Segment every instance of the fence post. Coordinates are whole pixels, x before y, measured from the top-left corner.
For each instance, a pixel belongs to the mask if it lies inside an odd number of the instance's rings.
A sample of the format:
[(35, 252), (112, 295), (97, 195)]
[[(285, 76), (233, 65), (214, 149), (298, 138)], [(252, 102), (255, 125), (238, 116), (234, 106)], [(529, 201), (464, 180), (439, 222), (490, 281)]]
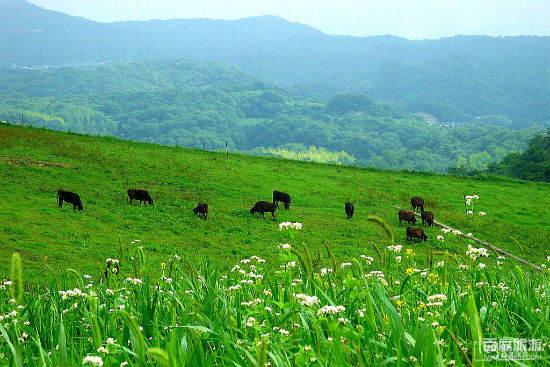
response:
[(206, 144), (204, 139), (203, 142), (203, 150), (206, 150)]
[(226, 157), (228, 157), (228, 143), (226, 140), (225, 144), (226, 142)]
[(21, 114), (21, 125), (24, 125), (24, 116), (25, 115)]

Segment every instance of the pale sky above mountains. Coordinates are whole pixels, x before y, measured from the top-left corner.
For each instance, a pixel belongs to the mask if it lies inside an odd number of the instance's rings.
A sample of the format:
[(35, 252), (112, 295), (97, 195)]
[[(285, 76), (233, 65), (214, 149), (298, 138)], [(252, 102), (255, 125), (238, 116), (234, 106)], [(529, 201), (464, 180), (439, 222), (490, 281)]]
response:
[(513, 36), (520, 35), (550, 35), (550, 0), (345, 0), (270, 0), (204, 0), (198, 1), (162, 0), (29, 0), (33, 3), (42, 7), (102, 22), (133, 20), (188, 18), (235, 19), (260, 15), (277, 15), (289, 21), (297, 22), (309, 25), (329, 34), (361, 36), (383, 35), (388, 34), (413, 39), (432, 39), (460, 34), (467, 35)]

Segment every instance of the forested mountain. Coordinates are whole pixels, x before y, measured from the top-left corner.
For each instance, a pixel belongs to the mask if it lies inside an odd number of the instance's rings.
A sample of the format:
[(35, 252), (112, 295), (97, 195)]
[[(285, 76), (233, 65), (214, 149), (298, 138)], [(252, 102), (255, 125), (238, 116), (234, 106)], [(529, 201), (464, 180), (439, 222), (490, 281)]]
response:
[(42, 69), (38, 70), (6, 69), (0, 72), (0, 119), (19, 122), (22, 114), (26, 124), (93, 134), (113, 135), (127, 139), (202, 148), (204, 143), (208, 149), (224, 149), (226, 140), (231, 150), (304, 159), (397, 169), (403, 168), (444, 172), (450, 166), (464, 165), (469, 168), (484, 169), (488, 163), (500, 160), (508, 153), (523, 149), (530, 138), (536, 134), (536, 129), (511, 130), (501, 126), (485, 127), (471, 123), (456, 127), (431, 125), (417, 115), (398, 112), (389, 105), (377, 102), (365, 95), (353, 93), (337, 93), (324, 104), (295, 99), (276, 86), (256, 79), (231, 66), (182, 60), (157, 61), (124, 63), (92, 67)]
[(245, 72), (284, 88), (289, 96), (324, 103), (338, 91), (365, 94), (400, 111), (429, 113), (445, 121), (471, 121), (488, 126), (499, 125), (514, 128), (533, 126), (546, 127), (550, 118), (550, 72), (550, 43), (548, 37), (510, 37), (460, 36), (435, 40), (413, 41), (390, 36), (368, 37), (355, 37), (327, 35), (311, 27), (268, 16), (250, 18), (234, 21), (199, 19), (135, 22), (99, 23), (43, 9), (22, 0), (0, 0), (0, 65), (15, 67), (19, 66), (92, 64), (116, 60), (183, 58), (220, 62), (238, 66)]
[(450, 168), (449, 171), (451, 173), (475, 176), (487, 174), (493, 174), (526, 180), (535, 181), (543, 181), (550, 182), (550, 129), (548, 129), (546, 135), (537, 135), (531, 139), (527, 148), (522, 152), (515, 152), (508, 154), (499, 162), (489, 164), (486, 170), (476, 170), (469, 169), (464, 166)]

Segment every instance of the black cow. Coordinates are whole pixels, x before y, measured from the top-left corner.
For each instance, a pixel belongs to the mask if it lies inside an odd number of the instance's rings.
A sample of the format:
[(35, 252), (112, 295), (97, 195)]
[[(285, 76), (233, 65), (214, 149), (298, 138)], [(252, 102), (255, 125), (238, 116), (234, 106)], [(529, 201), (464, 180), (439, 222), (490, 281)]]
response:
[(415, 217), (414, 212), (406, 210), (400, 210), (398, 213), (399, 218), (400, 226), (402, 226), (402, 221), (407, 221), (410, 226), (411, 221), (412, 222), (414, 226), (416, 222), (417, 221)]
[(429, 211), (422, 211), (421, 214), (422, 224), (425, 226), (433, 226), (434, 219), (434, 215), (433, 212)]
[(265, 219), (264, 213), (267, 212), (271, 212), (272, 216), (272, 219), (275, 219), (275, 213), (277, 208), (276, 204), (265, 201), (258, 201), (250, 211), (251, 214), (258, 212), (261, 214), (264, 219)]
[(200, 202), (202, 203), (198, 203), (197, 207), (193, 209), (194, 213), (197, 214), (202, 214), (205, 220), (207, 219), (209, 209), (207, 204)]
[(148, 192), (149, 191), (137, 189), (128, 189), (127, 192), (130, 204), (131, 205), (134, 199), (135, 200), (139, 200), (141, 205), (143, 201), (144, 201), (150, 205), (152, 205), (153, 201), (151, 197)]
[(64, 201), (68, 203), (73, 204), (73, 209), (74, 209), (78, 208), (81, 212), (83, 210), (83, 206), (80, 198), (78, 194), (71, 192), (62, 190), (58, 190), (58, 204), (61, 208)]
[(412, 211), (416, 211), (417, 208), (419, 208), (421, 212), (424, 211), (424, 199), (421, 197), (412, 197), (411, 199), (411, 203)]
[(408, 227), (406, 229), (406, 237), (409, 242), (411, 242), (413, 237), (418, 239), (417, 243), (421, 241), (419, 240), (423, 240), (425, 243), (428, 237), (426, 236), (422, 228)]
[(348, 219), (352, 219), (354, 212), (354, 205), (351, 203), (345, 203), (345, 210)]
[(279, 202), (283, 202), (284, 206), (285, 206), (285, 210), (288, 210), (290, 205), (291, 205), (291, 198), (289, 194), (275, 190), (274, 192), (273, 190), (273, 203), (277, 205), (277, 209), (279, 206)]

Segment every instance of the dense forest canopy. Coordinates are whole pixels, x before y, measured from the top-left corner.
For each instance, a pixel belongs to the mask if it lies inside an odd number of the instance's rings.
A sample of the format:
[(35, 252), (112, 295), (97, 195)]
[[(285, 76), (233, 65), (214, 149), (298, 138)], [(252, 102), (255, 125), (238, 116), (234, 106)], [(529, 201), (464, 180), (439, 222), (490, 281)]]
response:
[(487, 169), (485, 170), (468, 169), (465, 165), (458, 167), (450, 168), (448, 172), (452, 173), (475, 176), (486, 174), (493, 174), (534, 181), (543, 181), (550, 182), (550, 129), (548, 129), (546, 135), (538, 135), (532, 138), (524, 152), (515, 152), (508, 154), (499, 162), (488, 164)]
[(548, 37), (507, 37), (459, 36), (434, 40), (413, 41), (391, 36), (357, 37), (327, 35), (311, 27), (270, 16), (255, 17), (233, 21), (200, 19), (130, 22), (100, 23), (43, 9), (22, 0), (2, 0), (0, 4), (0, 65), (11, 66), (61, 65), (79, 65), (159, 58), (183, 58), (237, 65), (248, 74), (283, 87), (291, 97), (325, 103), (338, 92), (349, 92), (366, 95), (376, 101), (382, 101), (400, 112), (426, 112), (444, 121), (463, 122), (477, 118), (477, 123), (486, 124), (487, 119), (509, 120), (508, 128), (545, 127), (550, 119), (550, 72), (550, 43)]
[(508, 153), (520, 151), (539, 130), (535, 128), (512, 130), (505, 124), (494, 122), (488, 127), (476, 120), (457, 126), (430, 124), (418, 115), (400, 112), (363, 94), (355, 93), (336, 93), (325, 103), (311, 102), (294, 98), (275, 85), (263, 82), (231, 66), (185, 60), (163, 60), (122, 63), (91, 67), (42, 69), (38, 70), (6, 69), (0, 71), (0, 119), (18, 122), (23, 114), (25, 123), (57, 129), (94, 134), (111, 135), (127, 139), (200, 148), (205, 144), (207, 149), (223, 149), (227, 141), (231, 150), (320, 161), (395, 169), (409, 169), (445, 172), (448, 166), (464, 166), (470, 169), (485, 169), (487, 164), (498, 161)]

